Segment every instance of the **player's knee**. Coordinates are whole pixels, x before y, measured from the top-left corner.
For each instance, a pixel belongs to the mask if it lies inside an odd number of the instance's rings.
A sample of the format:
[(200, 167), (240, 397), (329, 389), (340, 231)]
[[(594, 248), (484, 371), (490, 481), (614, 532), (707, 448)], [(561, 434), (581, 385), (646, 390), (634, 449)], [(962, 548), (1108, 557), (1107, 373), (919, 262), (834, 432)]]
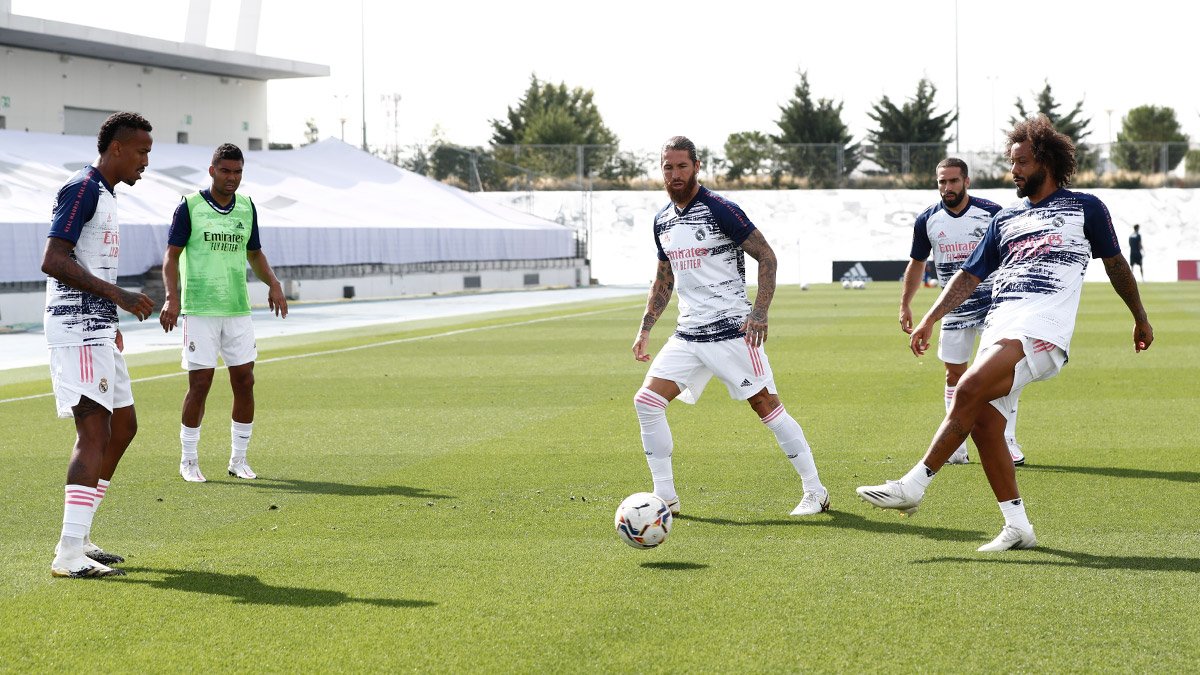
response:
[(643, 386), (635, 394), (633, 398), (633, 404), (640, 421), (644, 423), (665, 417), (666, 408), (669, 402), (662, 396)]

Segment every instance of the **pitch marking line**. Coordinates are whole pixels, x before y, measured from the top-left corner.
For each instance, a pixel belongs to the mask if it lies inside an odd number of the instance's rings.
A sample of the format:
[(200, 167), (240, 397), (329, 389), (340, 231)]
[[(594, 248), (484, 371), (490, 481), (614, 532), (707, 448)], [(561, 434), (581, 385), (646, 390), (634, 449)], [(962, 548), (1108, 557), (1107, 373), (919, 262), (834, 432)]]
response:
[[(258, 360), (256, 364), (272, 363), (298, 359), (324, 356), (405, 343), (453, 336), (488, 330), (516, 327), (566, 319), (576, 318), (618, 311), (624, 311), (634, 306), (618, 307), (530, 320), (455, 330), (426, 335), (395, 339), (343, 348), (320, 351)], [(181, 371), (176, 373), (171, 373), (134, 379), (130, 383), (138, 383), (184, 376), (187, 372)], [(5, 399), (0, 399), (0, 404), (51, 397), (53, 392)]]

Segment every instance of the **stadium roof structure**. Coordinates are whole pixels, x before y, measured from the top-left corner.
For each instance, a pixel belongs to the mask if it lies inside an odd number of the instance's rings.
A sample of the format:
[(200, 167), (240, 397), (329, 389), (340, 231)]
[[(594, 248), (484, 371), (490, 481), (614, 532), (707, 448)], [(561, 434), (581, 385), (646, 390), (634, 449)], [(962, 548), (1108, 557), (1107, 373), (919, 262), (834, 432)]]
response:
[(329, 76), (329, 66), (166, 40), (13, 14), (0, 11), (0, 45), (10, 46), (118, 62), (260, 81), (279, 79)]
[[(333, 138), (294, 150), (246, 151), (245, 176), (238, 193), (250, 196), (258, 210), (261, 242), (273, 266), (391, 264), (574, 258), (575, 230), (395, 166)], [(0, 283), (44, 280), (40, 267), (51, 214), (58, 190), (77, 170), (96, 160), (96, 144), (92, 137), (0, 130), (0, 228), (8, 242), (0, 251)], [(121, 231), (120, 276), (138, 275), (161, 263), (173, 213), (183, 195), (210, 186), (211, 147), (155, 142), (146, 173), (136, 186), (116, 185)]]

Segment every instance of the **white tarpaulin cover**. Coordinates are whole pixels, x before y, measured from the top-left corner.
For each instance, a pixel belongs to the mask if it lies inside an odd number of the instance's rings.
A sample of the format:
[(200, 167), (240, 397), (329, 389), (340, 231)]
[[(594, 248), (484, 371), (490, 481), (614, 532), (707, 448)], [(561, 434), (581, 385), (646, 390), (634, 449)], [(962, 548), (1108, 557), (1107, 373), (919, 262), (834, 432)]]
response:
[[(253, 198), (258, 211), (261, 241), (272, 266), (540, 259), (575, 257), (574, 232), (569, 228), (510, 208), (397, 167), (331, 138), (296, 150), (248, 152), (241, 192)], [(80, 167), (97, 159), (95, 138), (0, 130), (0, 230), (6, 233), (7, 246), (0, 247), (0, 282), (43, 280), (40, 267), (56, 192)], [(183, 194), (208, 186), (212, 147), (158, 142), (153, 147), (147, 172), (135, 186), (116, 186), (121, 225), (120, 275), (138, 275), (161, 263), (173, 212)]]

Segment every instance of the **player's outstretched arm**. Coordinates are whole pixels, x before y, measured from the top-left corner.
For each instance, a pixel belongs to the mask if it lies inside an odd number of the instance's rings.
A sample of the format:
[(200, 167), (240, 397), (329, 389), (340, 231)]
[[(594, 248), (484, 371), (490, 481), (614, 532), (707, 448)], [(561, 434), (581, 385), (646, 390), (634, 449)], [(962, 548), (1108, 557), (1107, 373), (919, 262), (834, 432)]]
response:
[(270, 309), (278, 316), (286, 318), (288, 311), (287, 301), (281, 283), (275, 275), (264, 253), (260, 250), (247, 251), (247, 259), (257, 278), (269, 286), (268, 303)]
[(899, 319), (901, 330), (906, 333), (911, 334), (913, 329), (911, 302), (914, 297), (924, 278), (925, 262), (910, 258), (903, 277), (902, 294), (899, 311)]
[(181, 246), (168, 245), (162, 264), (162, 275), (165, 291), (165, 301), (160, 313), (160, 324), (165, 332), (169, 332), (176, 326), (181, 309), (181, 297), (179, 291), (178, 273), (180, 256), (183, 250)]
[(743, 250), (758, 262), (758, 286), (754, 303), (750, 313), (742, 327), (751, 346), (759, 347), (766, 341), (768, 334), (768, 313), (776, 287), (777, 259), (771, 247), (759, 230), (755, 229), (742, 243)]
[(979, 277), (960, 269), (951, 279), (933, 305), (910, 335), (910, 348), (915, 356), (922, 356), (928, 348), (933, 325), (945, 315), (960, 305), (972, 294), (981, 281)]
[(1136, 353), (1149, 348), (1154, 339), (1153, 330), (1148, 320), (1147, 315), (1141, 300), (1137, 284), (1130, 267), (1122, 253), (1118, 255), (1102, 259), (1106, 272), (1113, 287), (1132, 313), (1135, 323), (1133, 331), (1133, 340)]
[(673, 292), (674, 278), (669, 261), (659, 260), (655, 279), (650, 289), (647, 301), (647, 305), (638, 334), (633, 345), (632, 350), (636, 360), (645, 362), (651, 358), (647, 350), (650, 331), (669, 303)]
[(120, 307), (137, 317), (139, 321), (146, 319), (153, 311), (153, 303), (145, 294), (128, 291), (94, 276), (70, 256), (75, 246), (72, 242), (52, 236), (48, 238), (41, 269), (43, 273), (72, 288), (111, 300)]

